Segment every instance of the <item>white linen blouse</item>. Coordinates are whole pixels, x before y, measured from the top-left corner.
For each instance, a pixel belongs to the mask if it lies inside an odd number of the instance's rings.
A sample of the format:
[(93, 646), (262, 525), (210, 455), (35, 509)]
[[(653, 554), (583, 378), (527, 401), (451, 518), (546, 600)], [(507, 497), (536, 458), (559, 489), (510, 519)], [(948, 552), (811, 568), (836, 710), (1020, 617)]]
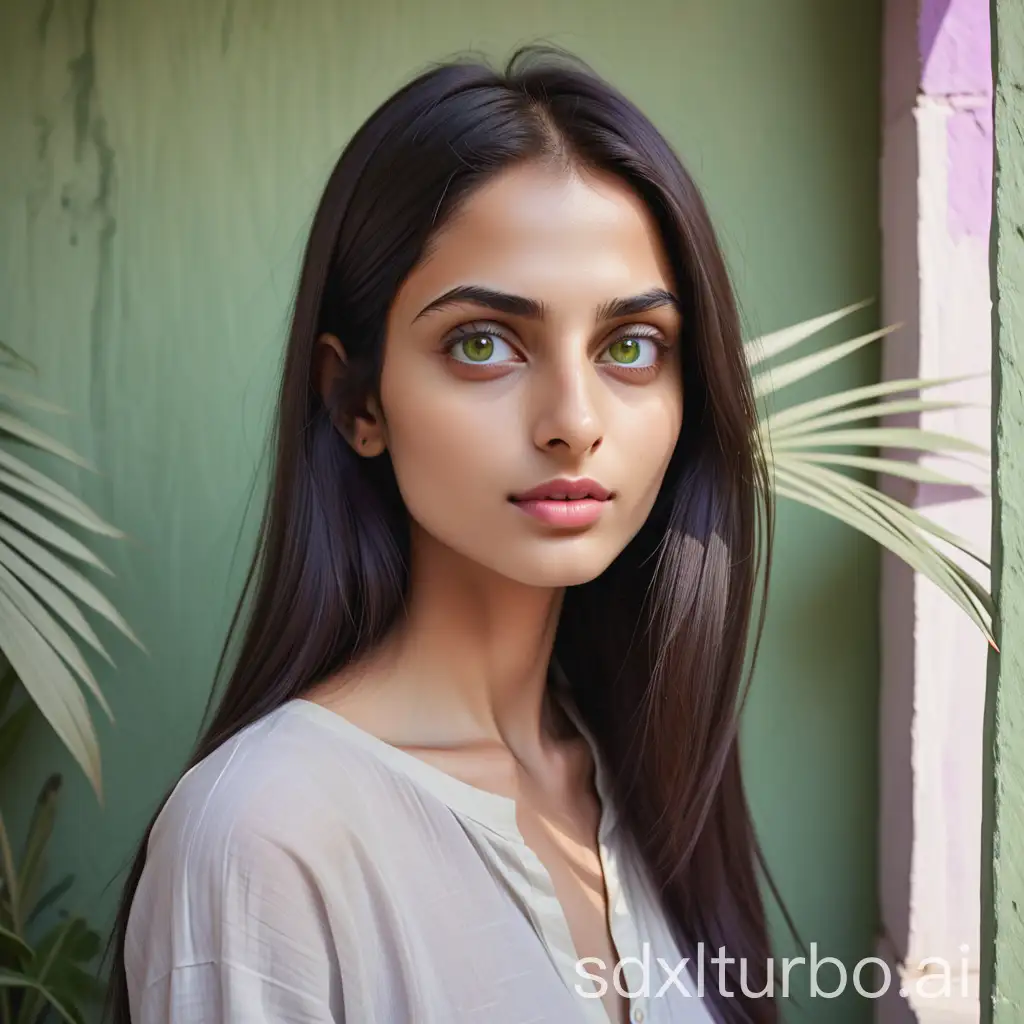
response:
[[(312, 702), (296, 698), (242, 730), (184, 775), (156, 819), (128, 924), (125, 955), (132, 1024), (611, 1024), (589, 968), (580, 963), (550, 876), (517, 829), (514, 800), (469, 785)], [(593, 750), (601, 809), (598, 843), (608, 897), (609, 923), (634, 1024), (709, 1024), (711, 1016), (682, 961), (645, 872), (615, 820), (608, 783), (592, 737), (568, 708)]]

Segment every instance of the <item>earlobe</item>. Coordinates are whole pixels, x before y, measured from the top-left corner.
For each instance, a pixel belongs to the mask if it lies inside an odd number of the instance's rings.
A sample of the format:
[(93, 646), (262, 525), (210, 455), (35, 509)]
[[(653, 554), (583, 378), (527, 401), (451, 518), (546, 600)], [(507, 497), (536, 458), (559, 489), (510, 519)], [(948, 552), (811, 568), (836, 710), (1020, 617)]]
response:
[(372, 397), (368, 398), (364, 407), (354, 414), (338, 407), (337, 398), (347, 366), (347, 355), (340, 339), (333, 334), (323, 333), (318, 337), (313, 380), (335, 427), (346, 441), (358, 454), (371, 457), (381, 454), (386, 448), (383, 427), (383, 420), (376, 402)]

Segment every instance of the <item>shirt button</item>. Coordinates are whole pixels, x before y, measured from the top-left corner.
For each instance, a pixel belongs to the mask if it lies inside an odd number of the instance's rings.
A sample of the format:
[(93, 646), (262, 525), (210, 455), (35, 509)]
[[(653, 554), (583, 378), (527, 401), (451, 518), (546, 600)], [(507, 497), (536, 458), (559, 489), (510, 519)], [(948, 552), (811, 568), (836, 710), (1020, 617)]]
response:
[(642, 1008), (638, 1007), (632, 1011), (631, 1018), (634, 1024), (642, 1024), (644, 1017), (644, 1013)]

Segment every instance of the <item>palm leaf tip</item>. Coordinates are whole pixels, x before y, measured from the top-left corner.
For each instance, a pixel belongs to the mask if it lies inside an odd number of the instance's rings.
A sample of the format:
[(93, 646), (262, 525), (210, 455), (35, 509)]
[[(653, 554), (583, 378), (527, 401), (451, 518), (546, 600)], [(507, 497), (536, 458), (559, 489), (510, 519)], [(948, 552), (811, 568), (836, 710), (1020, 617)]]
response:
[(751, 368), (786, 352), (848, 316), (870, 305), (872, 300), (866, 299), (846, 306), (839, 310), (806, 320), (795, 325), (754, 338), (746, 343), (745, 352), (748, 364)]
[[(886, 473), (920, 482), (968, 486), (961, 481), (919, 463), (829, 449), (895, 449), (937, 455), (960, 453), (986, 455), (986, 448), (959, 437), (915, 427), (861, 426), (857, 424), (901, 413), (914, 414), (967, 406), (965, 402), (933, 402), (917, 398), (882, 401), (885, 397), (919, 391), (977, 377), (972, 376), (887, 381), (826, 395), (762, 416), (757, 426), (776, 494), (818, 510), (872, 538), (933, 582), (969, 616), (994, 650), (998, 650), (993, 631), (993, 601), (987, 590), (939, 545), (945, 543), (988, 567), (988, 558), (967, 539), (956, 536), (908, 506), (847, 473), (851, 470)], [(755, 395), (762, 400), (896, 330), (897, 324), (827, 346), (812, 355), (794, 359), (754, 374)], [(766, 344), (748, 344), (748, 359), (752, 367), (791, 348), (865, 305), (860, 303), (765, 337)]]

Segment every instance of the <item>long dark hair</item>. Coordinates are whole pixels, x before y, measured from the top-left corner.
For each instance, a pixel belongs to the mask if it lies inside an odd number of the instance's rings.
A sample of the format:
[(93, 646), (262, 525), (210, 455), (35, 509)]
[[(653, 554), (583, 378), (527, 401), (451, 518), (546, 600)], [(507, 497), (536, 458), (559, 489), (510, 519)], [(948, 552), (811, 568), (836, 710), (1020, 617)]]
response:
[[(633, 104), (580, 61), (555, 48), (531, 46), (517, 51), (503, 71), (466, 59), (431, 67), (385, 101), (354, 135), (331, 174), (313, 221), (294, 306), (275, 423), (273, 472), (254, 557), (217, 671), (234, 660), (226, 687), (191, 758), (194, 765), (237, 732), (379, 644), (401, 612), (407, 578), (408, 524), (387, 456), (365, 461), (341, 440), (331, 417), (351, 409), (377, 387), (386, 315), (400, 283), (424, 256), (435, 233), (475, 188), (500, 171), (528, 160), (550, 160), (615, 174), (645, 202), (658, 227), (683, 303), (684, 424), (661, 491), (646, 525), (605, 574), (566, 593), (554, 652), (617, 785), (616, 804), (645, 863), (684, 953), (712, 955), (721, 946), (746, 967), (746, 987), (755, 993), (766, 986), (770, 948), (760, 885), (761, 858), (743, 788), (737, 721), (750, 679), (745, 664), (749, 635), (760, 637), (758, 576), (766, 586), (772, 527), (769, 481), (755, 431), (755, 408), (732, 287), (707, 211), (696, 186), (665, 139)], [(126, 925), (146, 856), (149, 828), (127, 879), (111, 943), (113, 958), (108, 1008), (113, 1024), (130, 1022), (123, 955)], [(316, 339), (325, 330), (343, 338), (349, 360), (347, 385), (329, 410), (310, 380)], [(721, 1021), (771, 1024), (778, 1018), (774, 999), (744, 996), (736, 965), (725, 973), (735, 997), (723, 999), (712, 985), (707, 995)]]

